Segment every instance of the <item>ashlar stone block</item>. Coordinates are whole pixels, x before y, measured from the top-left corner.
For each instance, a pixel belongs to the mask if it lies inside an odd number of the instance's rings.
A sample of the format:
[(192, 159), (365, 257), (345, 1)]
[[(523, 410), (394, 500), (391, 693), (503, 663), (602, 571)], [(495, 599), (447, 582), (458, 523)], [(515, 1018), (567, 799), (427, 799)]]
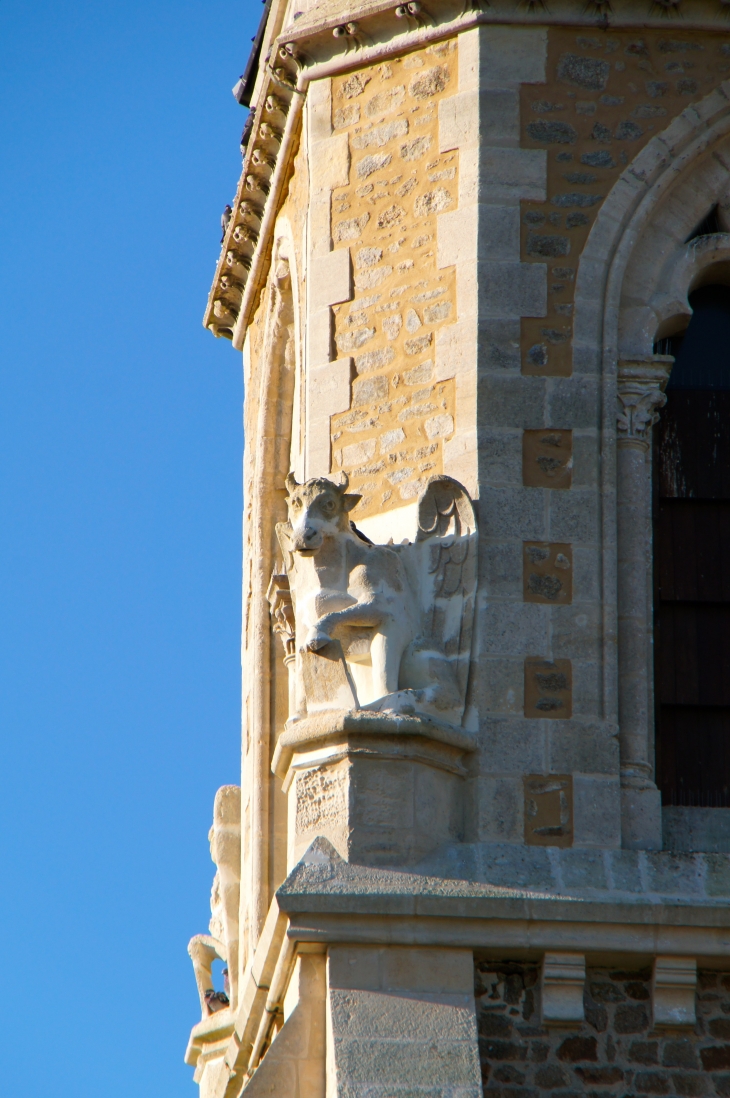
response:
[(619, 751), (615, 728), (603, 721), (574, 719), (551, 723), (548, 732), (550, 769), (557, 772), (580, 772), (584, 774), (601, 775), (614, 777), (618, 776), (619, 760)]
[(485, 487), (482, 491), (481, 495), (485, 503), (485, 537), (501, 539), (515, 537), (526, 534), (535, 538), (545, 537), (545, 511), (540, 493), (521, 487)]
[(310, 284), (312, 303), (315, 308), (321, 308), (350, 300), (353, 292), (352, 281), (352, 266), (349, 248), (339, 248), (325, 255), (315, 256), (312, 261)]
[(479, 140), (479, 92), (474, 89), (441, 99), (438, 105), (439, 123), (439, 152), (444, 153), (462, 147), (477, 145)]
[(447, 211), (437, 217), (437, 264), (440, 269), (450, 266), (465, 263), (473, 263), (477, 256), (478, 206), (468, 206), (452, 211)]
[(519, 209), (516, 204), (495, 204), (481, 203), (476, 207), (478, 212), (478, 255), (480, 260), (509, 261), (519, 258)]
[(516, 541), (500, 542), (483, 544), (481, 549), (483, 573), (488, 590), (492, 598), (502, 598), (521, 599), (522, 583), (522, 545)]
[(473, 956), (470, 950), (347, 946), (331, 946), (328, 955), (327, 1095), (333, 1098), (364, 1098), (375, 1093), (406, 1097), (425, 1088), (432, 1098), (446, 1098), (457, 1092), (462, 1098), (482, 1098), (473, 980)]
[(502, 319), (480, 320), (478, 335), (478, 346), (477, 369), (479, 373), (494, 371), (506, 372), (510, 371), (515, 374), (520, 373), (520, 344), (521, 324), (518, 318)]
[(482, 405), (480, 426), (491, 426), (533, 429), (542, 429), (544, 425), (545, 381), (541, 379), (510, 375), (500, 372), (483, 371), (479, 381), (479, 392)]
[(253, 1098), (263, 1098), (275, 1094), (280, 1098), (325, 1098), (326, 1084), (325, 1060), (326, 1050), (326, 957), (315, 954), (303, 954), (297, 957), (283, 1006), (284, 1025), (276, 1034), (272, 1044), (246, 1087), (246, 1092)]
[(523, 800), (522, 782), (519, 778), (489, 777), (482, 777), (478, 779), (476, 795), (478, 808), (476, 824), (478, 841), (483, 842), (511, 842), (520, 843), (524, 841)]
[(533, 602), (561, 606), (569, 604), (572, 600), (572, 546), (568, 543), (554, 543), (526, 541), (523, 547), (523, 597), (525, 602)]
[(439, 102), (439, 146), (442, 153), (457, 148), (476, 146), (481, 142), (491, 146), (519, 145), (519, 98), (515, 88), (491, 88), (480, 91), (473, 90), (448, 97)]
[(537, 149), (516, 149), (504, 147), (487, 146), (481, 149), (479, 194), (482, 201), (491, 202), (525, 200), (540, 202), (546, 199), (546, 151)]
[(598, 541), (599, 527), (598, 494), (595, 490), (575, 488), (569, 493), (555, 494), (550, 501), (550, 532), (555, 539), (587, 544), (594, 544)]
[(481, 652), (504, 658), (511, 655), (523, 656), (528, 652), (545, 651), (547, 644), (547, 619), (544, 607), (508, 602), (494, 602), (487, 605), (479, 621)]
[(574, 801), (574, 845), (610, 848), (618, 848), (621, 844), (621, 815), (620, 786), (618, 777), (598, 777), (591, 775), (575, 774), (573, 779)]
[(518, 431), (483, 428), (479, 433), (479, 454), (482, 483), (486, 482), (495, 485), (500, 484), (518, 487), (522, 481), (522, 456), (520, 450), (520, 436)]
[(573, 840), (573, 785), (572, 776), (567, 774), (546, 776), (532, 774), (524, 777), (525, 841), (528, 845), (567, 847), (571, 845)]
[(543, 263), (502, 262), (479, 262), (478, 267), (480, 316), (484, 318), (503, 318), (524, 316), (533, 317), (545, 316), (547, 307), (547, 268)]
[(552, 613), (551, 620), (553, 655), (577, 660), (581, 659), (597, 661), (601, 658), (600, 607), (597, 603), (585, 602), (570, 606), (558, 606)]
[(490, 25), (480, 27), (480, 76), (483, 84), (502, 83), (543, 83), (546, 79), (547, 45), (547, 28), (527, 28)]
[(523, 712), (523, 669), (521, 661), (514, 659), (498, 659), (482, 660), (478, 677), (474, 684), (474, 699), (480, 711), (494, 713), (509, 713), (517, 715)]
[(573, 460), (572, 430), (544, 429), (528, 429), (523, 432), (523, 482), (525, 486), (555, 489), (570, 489), (572, 482)]
[(547, 660), (539, 658), (526, 658), (524, 666), (524, 716), (530, 718), (569, 719), (572, 714), (572, 666), (569, 660)]
[[(352, 359), (348, 357), (312, 366), (308, 379), (308, 394), (307, 471), (309, 476), (327, 475), (330, 471), (331, 462), (330, 449), (330, 417), (349, 408), (351, 396)], [(329, 317), (330, 309), (323, 310)]]
[(521, 776), (527, 768), (531, 773), (544, 773), (546, 764), (546, 736), (541, 722), (528, 721), (518, 717), (494, 717), (486, 716), (481, 719), (479, 764), (484, 773)]

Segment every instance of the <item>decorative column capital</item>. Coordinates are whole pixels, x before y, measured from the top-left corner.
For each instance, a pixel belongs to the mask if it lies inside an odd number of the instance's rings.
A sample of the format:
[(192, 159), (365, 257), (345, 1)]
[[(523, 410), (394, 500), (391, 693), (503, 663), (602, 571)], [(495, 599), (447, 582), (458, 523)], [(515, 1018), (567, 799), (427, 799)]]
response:
[(295, 660), (295, 623), (293, 606), (288, 575), (283, 572), (272, 574), (267, 594), (271, 614), (273, 631), (279, 635), (284, 648), (284, 661), (286, 665)]
[(623, 358), (619, 361), (617, 383), (617, 420), (618, 440), (647, 448), (651, 438), (651, 428), (659, 419), (658, 411), (666, 404), (665, 390), (674, 360), (673, 356), (654, 355), (643, 358)]

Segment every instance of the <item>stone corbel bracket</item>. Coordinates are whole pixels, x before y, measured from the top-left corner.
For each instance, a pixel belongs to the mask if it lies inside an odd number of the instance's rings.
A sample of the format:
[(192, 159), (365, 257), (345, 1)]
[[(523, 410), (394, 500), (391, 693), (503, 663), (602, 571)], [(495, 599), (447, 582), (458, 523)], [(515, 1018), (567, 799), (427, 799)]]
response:
[(573, 1026), (584, 1021), (584, 989), (586, 974), (585, 955), (576, 953), (545, 952), (541, 972), (541, 993), (542, 1015), (544, 1024)]
[(661, 1028), (694, 1027), (696, 1022), (696, 1004), (697, 962), (695, 957), (657, 956), (654, 961), (652, 984), (653, 1018), (655, 1026)]
[(274, 222), (290, 160), (295, 150), (303, 97), (297, 90), (298, 63), (282, 44), (275, 43), (267, 63), (262, 91), (255, 110), (254, 121), (245, 154), (242, 171), (228, 226), (226, 230), (203, 322), (215, 335), (233, 340), (239, 319), (244, 318), (245, 325), (264, 275)]

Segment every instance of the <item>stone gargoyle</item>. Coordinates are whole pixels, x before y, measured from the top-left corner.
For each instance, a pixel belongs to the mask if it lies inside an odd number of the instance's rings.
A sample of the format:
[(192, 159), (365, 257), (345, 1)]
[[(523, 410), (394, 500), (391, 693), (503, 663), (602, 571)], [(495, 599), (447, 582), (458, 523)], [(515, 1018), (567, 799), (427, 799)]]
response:
[(464, 487), (447, 476), (432, 476), (418, 501), (416, 539), (398, 544), (373, 544), (348, 518), (361, 497), (348, 491), (347, 476), (338, 484), (322, 477), (299, 484), (291, 473), (286, 480), (289, 521), (276, 525), (294, 611), (296, 651), (297, 709), (291, 721), (328, 709), (381, 711), (408, 714), (424, 713), (444, 723), (460, 726), (463, 719), (471, 654), (476, 584), (477, 533), (473, 505)]

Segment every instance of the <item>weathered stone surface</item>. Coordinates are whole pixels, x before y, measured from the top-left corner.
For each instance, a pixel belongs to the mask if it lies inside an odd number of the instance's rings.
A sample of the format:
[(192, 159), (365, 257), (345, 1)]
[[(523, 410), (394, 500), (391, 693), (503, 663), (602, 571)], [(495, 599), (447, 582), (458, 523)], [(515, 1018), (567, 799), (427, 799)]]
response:
[[(286, 870), (286, 829), (296, 834), (288, 863), (303, 855), (278, 893), (293, 941), (324, 950), (350, 933), (371, 951), (347, 961), (369, 985), (333, 985), (330, 1006), (339, 1041), (332, 1094), (479, 1094), (471, 1016), (428, 999), (418, 972), (440, 969), (445, 942), (479, 950), (479, 1035), (485, 1093), (511, 1098), (548, 1094), (730, 1094), (730, 1003), (716, 966), (698, 979), (694, 1031), (686, 981), (650, 978), (645, 965), (656, 959), (730, 967), (724, 924), (730, 881), (723, 809), (666, 809), (662, 852), (660, 793), (653, 784), (650, 424), (664, 397), (635, 386), (659, 365), (653, 343), (688, 322), (687, 294), (730, 258), (726, 240), (686, 243), (711, 209), (726, 228), (728, 91), (721, 5), (668, 21), (666, 12), (617, 10), (515, 12), (515, 26), (500, 12), (403, 11), (347, 10), (337, 1), (289, 12), (259, 76), (254, 128), (205, 323), (243, 348), (246, 389), (243, 822), (246, 944), (239, 975), (247, 973), (269, 900)], [(340, 620), (342, 655), (305, 683), (315, 652), (302, 656), (286, 615), (302, 617), (302, 588), (285, 608), (272, 530), (283, 516), (280, 484), (291, 466), (299, 482), (344, 470), (353, 480), (352, 520), (377, 540), (419, 536), (408, 516), (431, 476), (455, 476), (478, 502), (480, 544), (473, 633), (454, 626), (449, 640), (460, 650), (459, 714), (477, 749), (467, 760), (450, 744), (414, 734), (406, 713), (371, 740), (322, 735), (313, 748), (288, 742), (287, 706), (301, 718), (303, 702), (352, 705), (383, 690), (383, 665), (408, 608), (395, 586), (350, 568), (317, 588), (316, 599), (355, 600), (360, 615), (390, 609), (379, 621)], [(589, 957), (582, 1023), (557, 1031), (540, 1001), (539, 959), (560, 951)], [(244, 1078), (262, 1010), (263, 975), (227, 1053), (207, 1032), (204, 1098), (224, 1098), (224, 1053), (236, 1062), (236, 1085)], [(449, 676), (434, 673), (417, 630), (408, 631), (383, 704), (395, 711)], [(282, 1053), (293, 1041), (291, 1024), (275, 1040), (246, 1086), (262, 1089), (279, 1058), (276, 1091), (301, 1097), (308, 1084)], [(454, 547), (420, 540), (419, 583), (459, 589), (458, 566), (434, 564)], [(425, 944), (399, 984), (372, 953), (400, 936)], [(273, 752), (290, 751), (290, 808), (266, 774)], [(682, 992), (686, 1034), (662, 1030), (661, 1002)], [(264, 596), (273, 569), (285, 664), (270, 629)], [(351, 861), (339, 864), (319, 842), (324, 831)], [(449, 594), (428, 620), (450, 622)], [(556, 458), (543, 441), (551, 432), (560, 439)], [(414, 654), (428, 666), (415, 687)], [(613, 954), (620, 969), (590, 967)], [(391, 861), (391, 872), (358, 863)], [(469, 975), (455, 994), (470, 995)]]
[(369, 1094), (374, 1089), (400, 1092), (427, 1085), (431, 1094), (449, 1094), (455, 1086), (462, 1093), (477, 1098), (481, 1092), (470, 952), (461, 950), (442, 951), (355, 947), (333, 947), (328, 954), (328, 999), (330, 1027), (328, 1055), (328, 1093), (335, 1095)]
[[(572, 1086), (581, 1095), (599, 1087), (625, 1086), (634, 1078), (637, 1093), (692, 1095), (711, 1094), (713, 1085), (723, 1095), (726, 1077), (718, 1074), (730, 1066), (727, 1045), (709, 1035), (726, 1016), (722, 1012), (728, 992), (715, 1000), (698, 1006), (705, 1018), (706, 1037), (700, 1032), (681, 1038), (671, 1033), (657, 1039), (636, 1038), (631, 1031), (649, 1034), (650, 1018), (642, 1004), (631, 1005), (626, 999), (641, 992), (649, 1001), (648, 972), (639, 970), (622, 972), (589, 968), (586, 974), (586, 1022), (571, 1034), (551, 1027), (539, 1029), (540, 987), (535, 966), (477, 958), (475, 968), (478, 1022), (483, 1073), (489, 1078), (515, 1082), (514, 1076), (497, 1076), (506, 1060), (519, 1064), (520, 1085), (547, 1088)], [(597, 1018), (595, 1004), (599, 1002), (602, 1020)]]

